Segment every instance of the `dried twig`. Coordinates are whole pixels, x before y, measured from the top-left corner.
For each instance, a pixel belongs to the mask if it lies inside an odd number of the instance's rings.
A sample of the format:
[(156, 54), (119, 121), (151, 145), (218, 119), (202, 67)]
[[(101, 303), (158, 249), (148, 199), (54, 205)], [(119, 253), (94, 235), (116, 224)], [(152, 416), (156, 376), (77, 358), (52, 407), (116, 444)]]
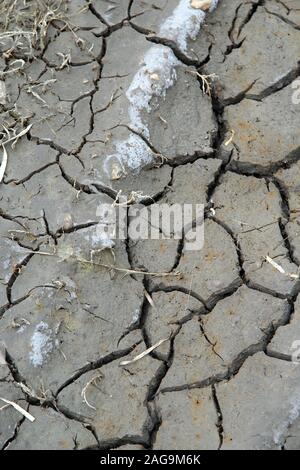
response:
[(149, 293), (145, 290), (144, 289), (144, 294), (147, 300), (152, 307), (155, 308), (155, 305), (153, 300)]
[[(130, 205), (140, 201), (141, 199), (149, 197), (150, 196), (144, 196), (142, 191), (131, 191), (128, 198), (126, 197), (128, 196), (122, 196), (122, 190), (120, 190), (117, 195), (112, 205), (114, 207), (129, 207)], [(123, 200), (123, 202), (118, 202), (116, 201), (121, 201), (119, 200)]]
[(2, 144), (3, 151), (3, 155), (1, 164), (0, 169), (0, 184), (2, 181), (6, 170), (8, 159), (8, 157), (6, 149), (4, 145)]
[[(114, 265), (104, 263), (96, 262), (92, 260), (88, 260), (80, 257), (74, 256), (68, 256), (76, 261), (84, 264), (88, 264), (88, 265), (101, 267), (107, 269), (111, 271), (115, 271), (125, 273), (125, 275), (133, 274), (148, 275), (156, 277), (165, 277), (172, 276), (178, 277), (182, 275), (179, 271), (171, 272), (151, 272), (139, 270), (133, 270), (129, 268), (124, 268), (118, 267)], [(59, 258), (61, 258), (58, 253), (52, 253), (40, 251), (27, 250), (23, 253), (28, 254), (32, 254), (44, 256), (53, 256)]]
[(135, 357), (131, 360), (125, 361), (120, 362), (120, 366), (126, 366), (134, 363), (146, 356), (150, 354), (153, 350), (157, 348), (162, 344), (170, 339), (170, 335), (168, 338), (165, 338), (159, 341), (155, 344), (140, 354)]
[(26, 418), (30, 421), (33, 422), (35, 421), (35, 418), (29, 413), (16, 403), (14, 402), (1, 397), (0, 396), (0, 400), (1, 400), (8, 405), (11, 406), (24, 416)]
[(4, 128), (8, 136), (8, 139), (0, 144), (3, 146), (11, 142), (13, 142), (12, 144), (12, 148), (14, 148), (18, 140), (23, 136), (29, 132), (33, 124), (31, 124), (26, 127), (26, 128), (21, 130), (18, 134), (13, 133), (15, 134), (12, 136), (10, 136), (8, 129)]
[(229, 138), (224, 144), (226, 146), (227, 146), (232, 142), (235, 135), (235, 131), (233, 130), (231, 130), (231, 134)]
[(270, 264), (278, 271), (282, 274), (293, 279), (299, 279), (299, 274), (294, 274), (286, 272), (282, 266), (281, 266), (277, 263), (271, 258), (268, 256), (265, 257), (265, 258), (268, 263)]
[(199, 72), (192, 70), (186, 70), (186, 73), (191, 73), (189, 74), (196, 75), (201, 80), (201, 84), (202, 92), (206, 94), (210, 97), (211, 95), (211, 82), (217, 78), (217, 75), (213, 73), (214, 74), (207, 74), (209, 75), (201, 74)]

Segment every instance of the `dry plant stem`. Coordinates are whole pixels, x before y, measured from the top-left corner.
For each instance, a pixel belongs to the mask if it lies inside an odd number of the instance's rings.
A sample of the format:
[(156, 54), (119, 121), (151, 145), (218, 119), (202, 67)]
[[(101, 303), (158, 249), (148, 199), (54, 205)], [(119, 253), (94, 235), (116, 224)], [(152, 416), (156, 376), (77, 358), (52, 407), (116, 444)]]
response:
[[(8, 138), (5, 142), (1, 143), (3, 150), (3, 155), (1, 164), (0, 169), (0, 183), (2, 182), (6, 169), (8, 161), (8, 155), (6, 150), (5, 145), (11, 142), (12, 142), (12, 147), (13, 149), (20, 138), (28, 133), (32, 126), (32, 124), (30, 124), (30, 125), (18, 133), (18, 134)], [(9, 135), (10, 135), (8, 130), (5, 127), (4, 129), (9, 137)]]
[[(126, 274), (135, 274), (155, 276), (160, 277), (164, 277), (173, 276), (178, 277), (182, 275), (178, 270), (173, 273), (161, 272), (163, 273), (155, 272), (151, 272), (138, 270), (134, 270), (127, 268), (122, 268), (109, 264), (101, 263), (90, 260), (84, 259), (85, 258), (74, 257), (74, 260), (81, 263), (105, 268), (109, 270), (113, 270), (118, 272), (122, 272)], [(29, 250), (24, 253), (29, 254), (34, 254), (44, 256), (50, 256), (60, 258), (60, 257), (57, 253), (53, 253), (38, 251)]]
[[(26, 128), (21, 131), (16, 135), (12, 135), (14, 136), (8, 138), (5, 142), (2, 143), (2, 145), (5, 145), (11, 142), (13, 142), (12, 147), (13, 149), (19, 139), (23, 136), (27, 134), (30, 130), (33, 124), (31, 124), (26, 127)], [(6, 130), (5, 128), (6, 132), (8, 132), (7, 129)]]
[(2, 181), (6, 170), (8, 159), (8, 157), (7, 152), (4, 145), (2, 145), (3, 151), (3, 155), (1, 164), (0, 169), (0, 184)]
[(145, 290), (144, 293), (145, 296), (150, 305), (154, 308), (155, 308), (155, 305), (153, 300), (149, 293)]
[(235, 131), (233, 130), (231, 130), (231, 134), (229, 138), (224, 144), (226, 146), (228, 146), (233, 140), (235, 135)]
[(189, 74), (195, 75), (201, 79), (203, 83), (202, 86), (202, 91), (209, 96), (211, 96), (211, 84), (210, 82), (217, 78), (217, 75), (215, 74), (208, 74), (210, 75), (200, 74), (199, 72), (191, 70), (186, 70), (186, 73), (191, 73)]
[[(9, 50), (4, 53), (7, 57), (12, 57), (19, 47), (26, 56), (34, 58), (34, 50), (43, 50), (45, 46), (45, 42), (49, 26), (56, 21), (63, 23), (63, 28), (71, 31), (77, 43), (83, 42), (76, 34), (77, 27), (69, 21), (71, 19), (67, 15), (64, 7), (68, 2), (65, 0), (53, 0), (49, 1), (39, 0), (28, 2), (25, 0), (16, 0), (13, 2), (10, 0), (1, 0), (0, 5), (0, 27), (3, 32), (0, 35), (0, 41), (10, 38), (14, 38), (14, 44)], [(75, 16), (88, 7), (87, 3), (71, 16)], [(17, 10), (16, 5), (22, 3), (24, 8)], [(26, 42), (24, 45), (23, 38)]]
[(157, 348), (165, 342), (169, 340), (171, 338), (171, 334), (168, 338), (165, 338), (159, 341), (155, 344), (140, 354), (135, 357), (131, 360), (125, 361), (120, 362), (120, 366), (126, 366), (134, 363), (146, 356), (150, 354), (153, 350)]
[(292, 279), (299, 279), (299, 274), (294, 274), (286, 272), (283, 267), (274, 261), (273, 259), (268, 256), (265, 257), (265, 258), (268, 263), (270, 264), (278, 271), (282, 274), (286, 276), (291, 278)]
[[(133, 204), (137, 203), (142, 197), (147, 198), (151, 196), (144, 196), (142, 191), (131, 191), (131, 192), (128, 199), (127, 200), (127, 196), (122, 196), (122, 190), (120, 190), (117, 195), (114, 202), (113, 201), (112, 207), (128, 207)], [(121, 200), (124, 199), (124, 201), (122, 202), (116, 202)]]
[[(1, 400), (8, 405), (11, 406), (15, 409), (30, 421), (33, 422), (35, 421), (35, 418), (29, 413), (20, 406), (14, 402), (11, 401), (4, 398), (0, 397), (0, 401)], [(1, 408), (4, 409), (4, 408), (5, 407)]]
[(92, 377), (92, 379), (87, 382), (87, 383), (82, 390), (81, 395), (84, 401), (88, 407), (94, 410), (96, 410), (96, 408), (87, 401), (86, 395), (88, 388), (92, 385), (96, 385), (96, 382), (100, 379), (104, 377), (102, 373), (100, 371), (96, 376)]

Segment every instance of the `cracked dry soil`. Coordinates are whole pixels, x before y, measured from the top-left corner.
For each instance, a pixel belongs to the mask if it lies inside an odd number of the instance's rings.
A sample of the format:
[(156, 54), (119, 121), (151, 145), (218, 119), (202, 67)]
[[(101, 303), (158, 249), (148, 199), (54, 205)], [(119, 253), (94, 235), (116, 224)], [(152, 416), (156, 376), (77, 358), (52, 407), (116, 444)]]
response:
[[(35, 2), (16, 2), (4, 0), (0, 23), (0, 58), (1, 82), (6, 84), (0, 103), (1, 143), (12, 138), (13, 146), (7, 145), (8, 162), (0, 190), (0, 396), (16, 403), (36, 418), (33, 424), (11, 406), (0, 409), (0, 449), (300, 449), (300, 366), (292, 361), (292, 343), (300, 339), (300, 283), (298, 277), (300, 263), (300, 106), (292, 103), (293, 83), (300, 75), (300, 4), (298, 0), (220, 0), (217, 9), (208, 14), (197, 38), (183, 51), (176, 42), (158, 35), (159, 25), (177, 6), (178, 0), (130, 0), (115, 2), (75, 0), (62, 2), (46, 25), (31, 37), (27, 14), (33, 15)], [(99, 248), (96, 232), (98, 204), (115, 200), (120, 190), (129, 196), (134, 191), (143, 191), (145, 212), (153, 202), (205, 203), (205, 247), (197, 253), (185, 250), (185, 240), (117, 241), (113, 255), (108, 249), (100, 253), (100, 262), (136, 271), (181, 273), (181, 277), (126, 273), (77, 261)], [(135, 173), (111, 180), (103, 172), (103, 160), (117, 142), (132, 135), (127, 116), (126, 91), (146, 51), (153, 45), (171, 50), (179, 61), (176, 82), (146, 117), (150, 139), (134, 133), (153, 154), (167, 157)], [(120, 361), (129, 360), (167, 336), (169, 340), (138, 362), (121, 368)], [(202, 92), (202, 79), (196, 74), (215, 75), (210, 96)], [(266, 261), (267, 255), (283, 268), (285, 274)], [(25, 34), (4, 35), (17, 28)], [(26, 133), (17, 140), (13, 138), (25, 129)], [(60, 253), (60, 257), (41, 254)]]

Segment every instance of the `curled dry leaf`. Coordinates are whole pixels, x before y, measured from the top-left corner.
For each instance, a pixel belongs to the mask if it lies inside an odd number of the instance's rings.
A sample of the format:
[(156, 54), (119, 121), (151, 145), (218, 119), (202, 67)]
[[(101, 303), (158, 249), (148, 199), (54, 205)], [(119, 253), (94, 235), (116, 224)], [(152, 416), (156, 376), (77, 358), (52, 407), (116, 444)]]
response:
[(191, 0), (190, 5), (191, 3), (191, 7), (196, 9), (200, 9), (204, 11), (206, 11), (211, 7), (212, 1), (213, 0)]

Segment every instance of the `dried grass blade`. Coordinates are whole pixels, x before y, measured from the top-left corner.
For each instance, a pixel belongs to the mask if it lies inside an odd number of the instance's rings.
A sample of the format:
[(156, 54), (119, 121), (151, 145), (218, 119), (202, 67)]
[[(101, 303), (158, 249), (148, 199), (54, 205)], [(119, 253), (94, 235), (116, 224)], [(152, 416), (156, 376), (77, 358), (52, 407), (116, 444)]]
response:
[(135, 357), (131, 360), (127, 361), (124, 361), (120, 362), (120, 366), (126, 366), (136, 362), (152, 352), (152, 351), (160, 346), (160, 345), (169, 340), (170, 337), (166, 338), (165, 338), (159, 341), (155, 344), (140, 354)]
[(299, 275), (298, 274), (294, 274), (286, 272), (282, 266), (281, 266), (277, 263), (271, 258), (268, 256), (265, 257), (265, 258), (268, 263), (270, 264), (278, 271), (282, 274), (283, 274), (293, 279), (299, 279)]
[(8, 157), (6, 149), (4, 145), (2, 145), (3, 151), (3, 155), (1, 164), (0, 169), (0, 184), (2, 181), (6, 170), (8, 159)]
[(0, 400), (1, 400), (5, 403), (11, 406), (24, 416), (26, 418), (30, 421), (33, 422), (35, 421), (35, 418), (29, 413), (20, 406), (14, 402), (1, 397), (0, 396)]

